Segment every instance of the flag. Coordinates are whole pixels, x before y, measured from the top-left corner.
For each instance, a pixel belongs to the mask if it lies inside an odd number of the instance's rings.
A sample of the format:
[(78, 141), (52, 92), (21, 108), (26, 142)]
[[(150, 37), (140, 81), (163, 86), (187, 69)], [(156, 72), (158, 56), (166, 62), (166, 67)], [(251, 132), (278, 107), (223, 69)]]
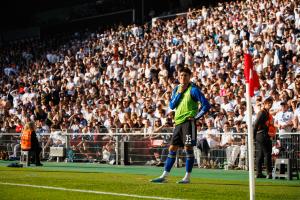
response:
[(250, 71), (251, 67), (252, 69), (253, 67), (252, 59), (250, 54), (244, 54), (244, 70), (245, 82), (248, 83), (249, 83)]
[(253, 97), (254, 95), (254, 91), (258, 90), (260, 86), (259, 79), (257, 72), (253, 69), (254, 70), (250, 70), (250, 96)]
[(254, 95), (254, 91), (259, 89), (260, 85), (259, 82), (259, 78), (257, 73), (253, 67), (253, 65), (252, 58), (250, 54), (244, 54), (244, 70), (245, 82), (248, 83), (249, 83), (250, 92), (250, 96), (253, 97)]

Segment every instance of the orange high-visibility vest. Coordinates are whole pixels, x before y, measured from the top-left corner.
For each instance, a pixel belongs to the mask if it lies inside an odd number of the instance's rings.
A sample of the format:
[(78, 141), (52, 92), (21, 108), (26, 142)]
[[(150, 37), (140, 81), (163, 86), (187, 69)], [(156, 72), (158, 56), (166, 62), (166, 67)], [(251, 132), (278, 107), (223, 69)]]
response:
[(31, 149), (31, 139), (32, 131), (30, 130), (24, 130), (21, 137), (21, 149), (25, 151), (27, 151)]
[(276, 127), (274, 125), (273, 118), (271, 114), (270, 113), (267, 121), (266, 124), (268, 127), (268, 135), (273, 138), (274, 137), (276, 136)]

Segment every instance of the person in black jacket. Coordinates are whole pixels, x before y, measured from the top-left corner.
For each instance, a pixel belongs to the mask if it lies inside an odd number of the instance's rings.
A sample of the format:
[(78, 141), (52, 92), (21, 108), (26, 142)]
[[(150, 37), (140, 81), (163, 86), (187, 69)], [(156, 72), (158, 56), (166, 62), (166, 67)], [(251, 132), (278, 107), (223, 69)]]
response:
[[(265, 178), (272, 179), (271, 163), (272, 143), (271, 139), (268, 133), (269, 128), (266, 123), (268, 121), (269, 117), (269, 111), (272, 106), (273, 102), (273, 98), (268, 98), (264, 100), (262, 110), (257, 114), (256, 119), (254, 123), (254, 136), (256, 141), (257, 149), (256, 170), (257, 170), (256, 177), (257, 178)], [(262, 167), (264, 160), (265, 157), (265, 160), (267, 176), (265, 176), (262, 172)]]

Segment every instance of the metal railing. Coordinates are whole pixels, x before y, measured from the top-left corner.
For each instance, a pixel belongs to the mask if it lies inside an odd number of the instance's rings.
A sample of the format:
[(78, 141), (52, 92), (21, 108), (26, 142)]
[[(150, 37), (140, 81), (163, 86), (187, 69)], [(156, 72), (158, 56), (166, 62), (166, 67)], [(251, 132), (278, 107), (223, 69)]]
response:
[[(163, 133), (156, 133), (150, 132), (144, 129), (133, 129), (129, 132), (124, 132), (120, 129), (111, 130), (106, 133), (71, 133), (67, 130), (63, 131), (54, 131), (50, 133), (36, 133), (42, 148), (42, 160), (53, 160), (69, 162), (95, 162), (121, 165), (149, 165), (162, 166), (167, 156), (169, 144), (173, 129), (168, 129)], [(194, 149), (196, 161), (195, 166), (202, 168), (248, 169), (247, 156), (247, 135), (243, 133), (228, 133), (233, 136), (232, 144), (220, 145), (219, 140), (221, 140), (225, 133), (218, 133), (203, 141), (203, 132), (198, 132), (198, 138), (197, 145)], [(290, 158), (296, 160), (294, 167), (300, 164), (300, 133), (282, 133), (277, 135), (273, 142), (273, 160), (277, 158)], [(20, 133), (0, 133), (0, 150), (1, 152), (0, 159), (19, 159), (20, 153)], [(62, 147), (65, 152), (64, 156), (58, 159), (50, 156), (50, 147)], [(184, 166), (184, 150), (179, 150), (177, 158), (177, 166)], [(213, 137), (217, 142), (213, 143)], [(2, 155), (6, 153), (6, 157)]]

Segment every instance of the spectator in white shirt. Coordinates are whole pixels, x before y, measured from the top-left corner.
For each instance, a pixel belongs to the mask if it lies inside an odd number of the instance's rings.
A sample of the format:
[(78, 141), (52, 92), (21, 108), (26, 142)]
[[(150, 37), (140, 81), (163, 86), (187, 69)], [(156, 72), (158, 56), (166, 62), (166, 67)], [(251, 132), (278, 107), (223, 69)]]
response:
[[(275, 115), (274, 122), (275, 127), (277, 127), (279, 131), (279, 133), (286, 133), (290, 132), (293, 126), (293, 123), (294, 117), (292, 112), (288, 110), (288, 106), (286, 101), (283, 101), (280, 103), (281, 107), (281, 111), (280, 111)], [(288, 135), (281, 135), (281, 138), (287, 137), (291, 137)]]
[(232, 133), (234, 132), (230, 131), (229, 123), (227, 122), (225, 122), (223, 127), (224, 131), (224, 132), (221, 139), (220, 146), (225, 149), (226, 154), (227, 166), (224, 168), (233, 169), (236, 160), (240, 151), (240, 146), (235, 144), (234, 143), (234, 139)]

